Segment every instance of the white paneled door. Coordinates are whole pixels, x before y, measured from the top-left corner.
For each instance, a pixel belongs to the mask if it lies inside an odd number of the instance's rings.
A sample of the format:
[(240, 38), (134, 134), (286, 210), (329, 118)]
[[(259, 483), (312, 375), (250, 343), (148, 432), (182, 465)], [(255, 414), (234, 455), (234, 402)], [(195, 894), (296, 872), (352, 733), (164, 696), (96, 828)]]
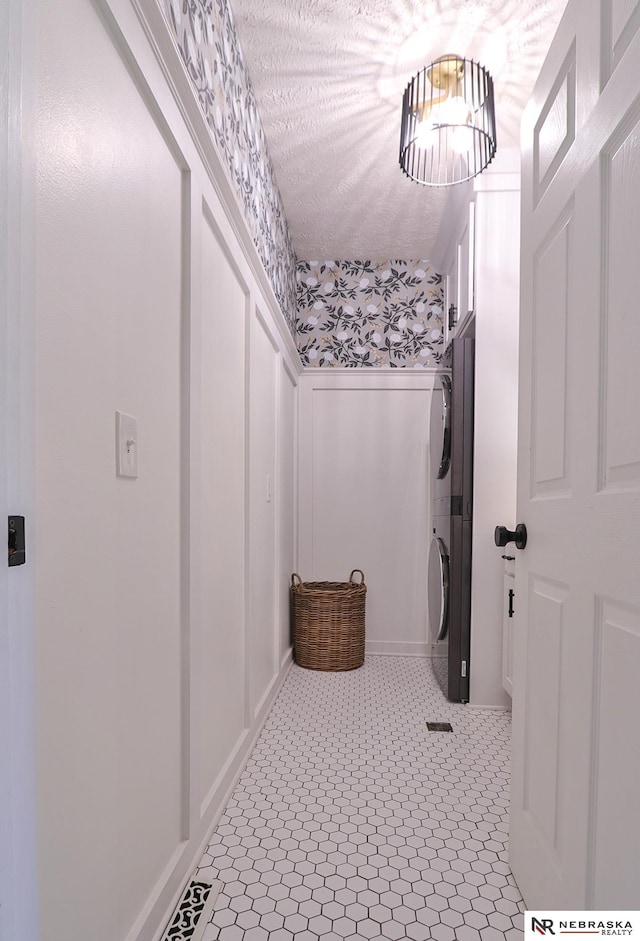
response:
[(523, 120), (522, 287), (518, 496), (518, 521), (527, 524), (529, 540), (525, 551), (517, 553), (512, 811), (510, 837), (512, 869), (529, 907), (535, 909), (635, 909), (640, 895), (640, 741), (636, 730), (640, 704), (640, 369), (639, 267), (640, 219), (640, 4), (621, 0), (571, 0)]

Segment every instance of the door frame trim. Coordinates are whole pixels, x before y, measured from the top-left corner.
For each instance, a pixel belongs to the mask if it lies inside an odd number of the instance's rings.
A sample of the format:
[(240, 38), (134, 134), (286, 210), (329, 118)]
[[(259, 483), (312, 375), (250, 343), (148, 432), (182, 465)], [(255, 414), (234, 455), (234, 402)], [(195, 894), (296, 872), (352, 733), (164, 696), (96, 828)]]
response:
[(0, 468), (0, 500), (4, 519), (10, 512), (26, 516), (27, 565), (11, 568), (3, 566), (0, 581), (0, 761), (0, 935), (34, 941), (38, 938), (37, 875), (35, 727), (34, 576), (34, 391), (35, 157), (34, 143), (36, 59), (34, 0), (23, 0), (18, 4), (4, 4), (0, 16), (0, 60), (6, 80), (4, 95), (0, 96), (0, 117), (5, 145), (0, 151), (0, 199), (3, 222), (0, 234), (0, 333), (5, 380), (0, 386), (0, 440), (7, 455)]

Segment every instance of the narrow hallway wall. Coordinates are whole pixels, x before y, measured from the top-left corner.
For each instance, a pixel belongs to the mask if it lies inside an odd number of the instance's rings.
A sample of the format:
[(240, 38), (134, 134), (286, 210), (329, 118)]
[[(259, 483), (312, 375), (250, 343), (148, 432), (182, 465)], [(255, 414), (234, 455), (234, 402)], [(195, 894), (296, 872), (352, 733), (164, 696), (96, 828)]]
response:
[[(156, 0), (135, 10), (129, 0), (63, 0), (38, 7), (40, 40), (37, 109), (36, 483), (35, 534), (39, 892), (41, 941), (153, 941), (159, 934), (270, 708), (290, 662), (286, 594), (295, 554), (295, 425), (298, 367), (295, 345), (246, 226), (238, 225), (238, 204), (204, 116), (196, 102)], [(136, 418), (137, 477), (118, 476), (116, 460), (116, 411)], [(67, 26), (71, 21), (84, 38), (79, 46)]]

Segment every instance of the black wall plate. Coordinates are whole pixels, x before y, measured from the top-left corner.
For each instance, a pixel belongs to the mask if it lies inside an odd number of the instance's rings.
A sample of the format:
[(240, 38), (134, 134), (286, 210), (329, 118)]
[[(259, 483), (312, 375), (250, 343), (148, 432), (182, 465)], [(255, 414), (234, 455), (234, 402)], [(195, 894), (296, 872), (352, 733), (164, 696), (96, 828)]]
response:
[(8, 517), (8, 566), (14, 566), (21, 565), (26, 562), (25, 535), (25, 518), (22, 516), (13, 515)]

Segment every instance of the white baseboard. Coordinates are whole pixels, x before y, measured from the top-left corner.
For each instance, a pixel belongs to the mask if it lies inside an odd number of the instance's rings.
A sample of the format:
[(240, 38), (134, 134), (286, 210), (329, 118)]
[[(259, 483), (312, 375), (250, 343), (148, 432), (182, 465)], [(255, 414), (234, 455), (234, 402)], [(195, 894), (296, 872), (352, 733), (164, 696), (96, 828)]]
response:
[(375, 641), (365, 641), (365, 654), (372, 655), (399, 656), (430, 657), (430, 645), (425, 642), (397, 642)]
[(489, 711), (505, 713), (511, 713), (511, 709), (507, 706), (491, 705), (483, 705), (479, 704), (467, 703), (467, 708), (471, 710), (484, 711)]

